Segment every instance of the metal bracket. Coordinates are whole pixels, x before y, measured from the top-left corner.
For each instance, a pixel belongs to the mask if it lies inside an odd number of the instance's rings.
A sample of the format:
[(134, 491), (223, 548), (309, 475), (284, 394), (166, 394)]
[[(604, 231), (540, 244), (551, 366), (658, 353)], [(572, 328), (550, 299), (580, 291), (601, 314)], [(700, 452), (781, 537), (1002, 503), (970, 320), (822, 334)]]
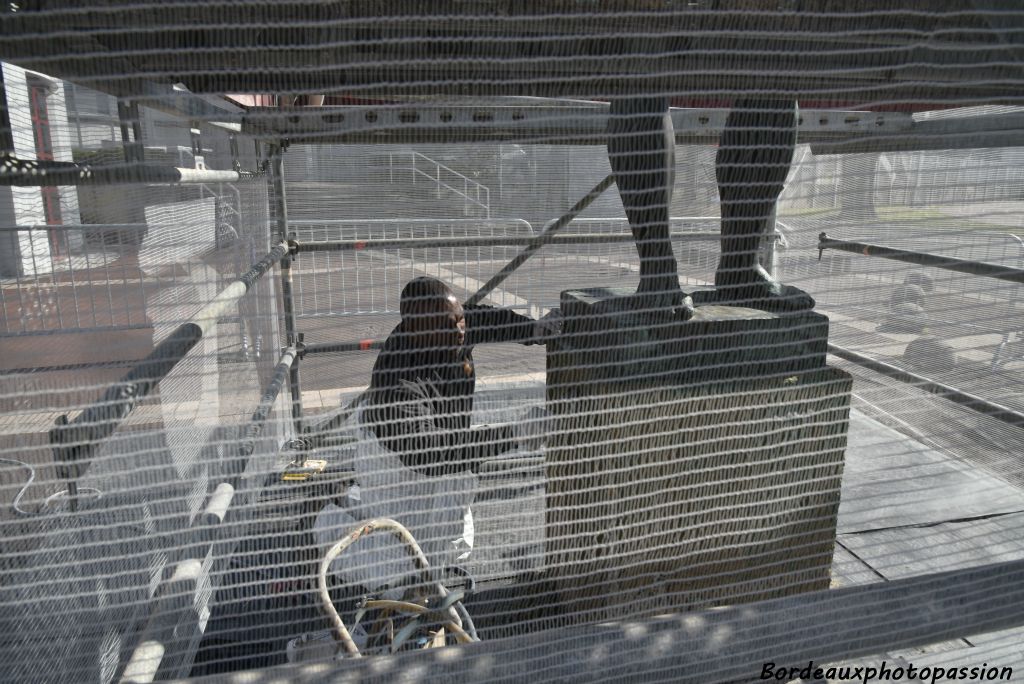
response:
[(201, 122), (193, 120), (190, 124), (191, 145), (195, 169), (206, 169), (204, 155), (203, 157)]
[(138, 105), (134, 101), (126, 103), (123, 99), (118, 99), (117, 106), (122, 143), (125, 159), (128, 164), (140, 164), (144, 162), (144, 155), (141, 124)]
[(71, 511), (77, 511), (78, 505), (78, 490), (77, 481), (79, 468), (78, 464), (82, 451), (89, 446), (82, 443), (77, 434), (78, 430), (70, 426), (67, 415), (62, 413), (55, 421), (55, 425), (49, 432), (51, 446), (59, 477), (67, 482), (69, 504)]
[[(101, 427), (96, 423), (77, 425), (70, 423), (66, 413), (58, 416), (49, 434), (55, 462), (58, 466), (58, 475), (67, 482), (69, 505), (72, 511), (78, 511), (78, 479), (91, 462), (94, 453), (99, 443), (110, 434), (104, 435)], [(103, 408), (112, 412), (108, 417), (117, 420), (117, 415), (124, 416), (133, 410), (138, 399), (139, 391), (139, 382), (123, 382), (113, 398), (107, 397), (108, 405)]]
[(229, 133), (229, 144), (232, 167), (235, 171), (241, 171), (241, 165), (239, 159), (238, 141), (235, 133)]

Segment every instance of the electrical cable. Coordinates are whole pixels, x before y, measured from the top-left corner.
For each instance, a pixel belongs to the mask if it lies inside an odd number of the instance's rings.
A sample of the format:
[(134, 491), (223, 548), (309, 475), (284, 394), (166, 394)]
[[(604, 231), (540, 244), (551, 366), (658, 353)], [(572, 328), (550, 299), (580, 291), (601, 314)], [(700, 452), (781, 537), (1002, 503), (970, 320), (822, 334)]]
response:
[[(389, 531), (409, 548), (410, 555), (416, 567), (428, 582), (434, 584), (442, 600), (436, 611), (416, 604), (399, 601), (373, 601), (374, 607), (392, 610), (407, 610), (418, 615), (413, 621), (416, 626), (407, 626), (401, 630), (392, 643), (392, 651), (397, 650), (420, 623), (418, 618), (427, 614), (438, 618), (460, 643), (467, 643), (478, 640), (471, 622), (466, 626), (472, 630), (468, 634), (460, 625), (462, 619), (457, 608), (461, 606), (462, 591), (449, 593), (443, 585), (430, 579), (431, 569), (425, 556), (409, 530), (396, 521), (384, 517), (363, 522), (337, 542), (326, 552), (321, 560), (318, 577), (318, 591), (323, 608), (331, 625), (332, 634), (351, 657), (363, 657), (337, 611), (329, 594), (327, 582), (327, 572), (332, 562), (346, 549), (362, 537), (380, 530)], [(366, 607), (371, 607), (368, 600)]]
[[(20, 503), (27, 490), (34, 482), (36, 473), (35, 469), (30, 463), (14, 459), (0, 458), (0, 462), (21, 467), (29, 471), (29, 477), (24, 483), (11, 504), (11, 508), (16, 515), (23, 517), (32, 517), (43, 515), (50, 507), (52, 502), (58, 498), (69, 494), (69, 490), (61, 490), (46, 497), (37, 511), (28, 511), (21, 508)], [(102, 492), (96, 488), (86, 487), (79, 490), (80, 494), (88, 493), (94, 496), (97, 500), (102, 498)]]
[(16, 515), (24, 517), (31, 517), (39, 514), (20, 509), (20, 501), (27, 490), (32, 484), (35, 478), (35, 470), (33, 466), (25, 462), (17, 460), (5, 458), (0, 458), (0, 462), (18, 466), (29, 470), (29, 477), (15, 497), (11, 505), (12, 509)]
[[(41, 511), (50, 507), (52, 502), (58, 498), (63, 496), (67, 496), (70, 494), (69, 490), (61, 490), (50, 495), (42, 502), (40, 513)], [(83, 487), (78, 490), (79, 497), (80, 495), (88, 493), (96, 498), (94, 500), (100, 500), (104, 494), (98, 489), (90, 487)]]

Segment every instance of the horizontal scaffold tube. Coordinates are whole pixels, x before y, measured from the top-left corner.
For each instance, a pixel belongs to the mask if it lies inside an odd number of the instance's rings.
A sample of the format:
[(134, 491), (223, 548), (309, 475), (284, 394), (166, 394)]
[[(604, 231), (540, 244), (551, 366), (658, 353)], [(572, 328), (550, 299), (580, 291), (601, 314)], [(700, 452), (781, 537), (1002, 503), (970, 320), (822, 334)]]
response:
[(130, 230), (142, 231), (148, 229), (148, 223), (121, 223), (97, 224), (62, 224), (56, 225), (46, 224), (0, 225), (0, 232), (19, 232), (46, 231), (93, 231), (98, 232)]
[(276, 366), (271, 380), (264, 392), (257, 408), (254, 412), (246, 429), (245, 438), (239, 449), (239, 455), (244, 463), (251, 456), (255, 449), (256, 442), (262, 432), (267, 419), (285, 383), (289, 379), (290, 370), (297, 357), (297, 348), (288, 346), (283, 352), (279, 362)]
[(304, 345), (303, 354), (330, 353), (377, 350), (382, 348), (384, 343), (382, 340), (366, 339), (356, 342), (333, 342)]
[(139, 400), (148, 395), (208, 332), (211, 328), (252, 286), (263, 275), (289, 252), (289, 243), (282, 241), (240, 277), (222, 291), (189, 321), (180, 325), (150, 353), (117, 382), (107, 389), (99, 400), (85, 409), (70, 423), (63, 415), (49, 435), (58, 460), (65, 463), (79, 461), (67, 475), (72, 480), (80, 476), (88, 466), (88, 455), (98, 442), (110, 436), (121, 422), (129, 415)]
[(955, 388), (907, 371), (903, 369), (844, 348), (829, 344), (828, 352), (838, 357), (937, 395), (984, 415), (1024, 429), (1024, 414)]
[(25, 160), (6, 155), (0, 162), (0, 186), (45, 186), (122, 184), (137, 183), (160, 184), (186, 184), (233, 183), (264, 176), (263, 171), (250, 171), (191, 169), (155, 164), (128, 164), (113, 166), (96, 166), (82, 163), (51, 161)]
[(833, 239), (823, 232), (819, 236), (818, 250), (832, 249), (870, 256), (884, 258), (924, 266), (933, 267), (1019, 283), (1024, 283), (1024, 269), (907, 250), (902, 250), (873, 244)]
[[(296, 249), (300, 252), (331, 251), (351, 251), (375, 249), (464, 247), (499, 246), (531, 246), (539, 240), (539, 236), (468, 236), (449, 238), (424, 238), (353, 240), (315, 242), (296, 242)], [(633, 242), (635, 239), (631, 233), (588, 233), (584, 234), (558, 235), (545, 237), (542, 244), (592, 244)], [(699, 241), (717, 241), (721, 237), (719, 232), (687, 232), (681, 231), (671, 233), (670, 238)]]

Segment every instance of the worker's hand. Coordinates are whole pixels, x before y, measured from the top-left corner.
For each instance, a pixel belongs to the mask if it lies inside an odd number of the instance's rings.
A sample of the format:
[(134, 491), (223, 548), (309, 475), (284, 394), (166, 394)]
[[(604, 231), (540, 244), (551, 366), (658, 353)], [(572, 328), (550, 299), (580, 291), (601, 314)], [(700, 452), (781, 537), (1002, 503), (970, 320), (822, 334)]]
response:
[(555, 337), (561, 334), (563, 318), (559, 308), (553, 308), (545, 315), (534, 322), (533, 338), (532, 342), (538, 344), (545, 344), (549, 338)]

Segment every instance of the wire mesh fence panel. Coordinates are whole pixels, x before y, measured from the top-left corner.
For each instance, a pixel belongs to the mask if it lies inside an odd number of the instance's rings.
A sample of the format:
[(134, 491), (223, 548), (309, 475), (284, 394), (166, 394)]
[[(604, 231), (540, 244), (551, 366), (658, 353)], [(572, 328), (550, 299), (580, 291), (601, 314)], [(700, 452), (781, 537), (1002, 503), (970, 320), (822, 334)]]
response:
[(944, 0), (923, 6), (823, 3), (415, 3), (115, 2), (87, 8), (59, 0), (25, 0), (0, 10), (0, 681), (54, 682), (467, 680), (492, 681), (1015, 680), (1024, 669), (1024, 379), (1023, 14), (1015, 5)]
[[(23, 193), (11, 213), (0, 218), (4, 237), (2, 423), (0, 446), (3, 468), (3, 622), (1, 642), (4, 681), (117, 681), (146, 639), (164, 639), (163, 671), (188, 675), (212, 602), (212, 594), (244, 529), (251, 497), (273, 467), (289, 428), (276, 403), (262, 422), (260, 435), (244, 455), (238, 450), (280, 357), (277, 286), (268, 280), (256, 281), (220, 321), (191, 344), (181, 348), (182, 328), (271, 248), (266, 181), (214, 182), (190, 187), (148, 184), (55, 187), (53, 204), (47, 204), (47, 188), (4, 188), (10, 192), (34, 189), (38, 197)], [(115, 101), (107, 95), (51, 80), (49, 106), (62, 106), (67, 119), (49, 129), (56, 140), (73, 141), (56, 158), (96, 163), (123, 161)], [(138, 110), (145, 132), (138, 139), (151, 161), (192, 168), (189, 126), (168, 126), (160, 113), (144, 107)], [(33, 77), (5, 63), (6, 104), (16, 136), (20, 131), (16, 113), (26, 104), (9, 85)], [(190, 579), (197, 599), (185, 610), (175, 604), (185, 568), (197, 567)], [(247, 137), (248, 149), (235, 155), (241, 164), (255, 165), (253, 140)], [(217, 529), (227, 501), (233, 503), (231, 516)], [(39, 160), (44, 131), (34, 122)], [(205, 122), (199, 128), (210, 142), (217, 135)], [(231, 167), (227, 153), (217, 161)], [(205, 155), (212, 169), (217, 157)]]
[[(365, 220), (351, 219), (319, 222), (291, 221), (289, 226), (297, 240), (314, 252), (298, 266), (296, 292), (299, 317), (331, 316), (399, 312), (399, 292), (406, 281), (419, 275), (443, 277), (464, 292), (471, 294), (485, 282), (496, 264), (504, 264), (520, 250), (522, 241), (534, 236), (533, 228), (524, 220), (489, 220), (459, 219), (444, 221), (428, 219), (387, 219)], [(346, 242), (344, 251), (316, 253), (318, 242)], [(527, 306), (523, 301), (503, 300), (499, 294), (493, 301), (497, 305), (523, 309)], [(386, 249), (388, 241), (402, 241), (405, 246)], [(416, 241), (428, 243), (430, 247), (416, 248)], [(478, 238), (487, 239), (483, 245)]]

